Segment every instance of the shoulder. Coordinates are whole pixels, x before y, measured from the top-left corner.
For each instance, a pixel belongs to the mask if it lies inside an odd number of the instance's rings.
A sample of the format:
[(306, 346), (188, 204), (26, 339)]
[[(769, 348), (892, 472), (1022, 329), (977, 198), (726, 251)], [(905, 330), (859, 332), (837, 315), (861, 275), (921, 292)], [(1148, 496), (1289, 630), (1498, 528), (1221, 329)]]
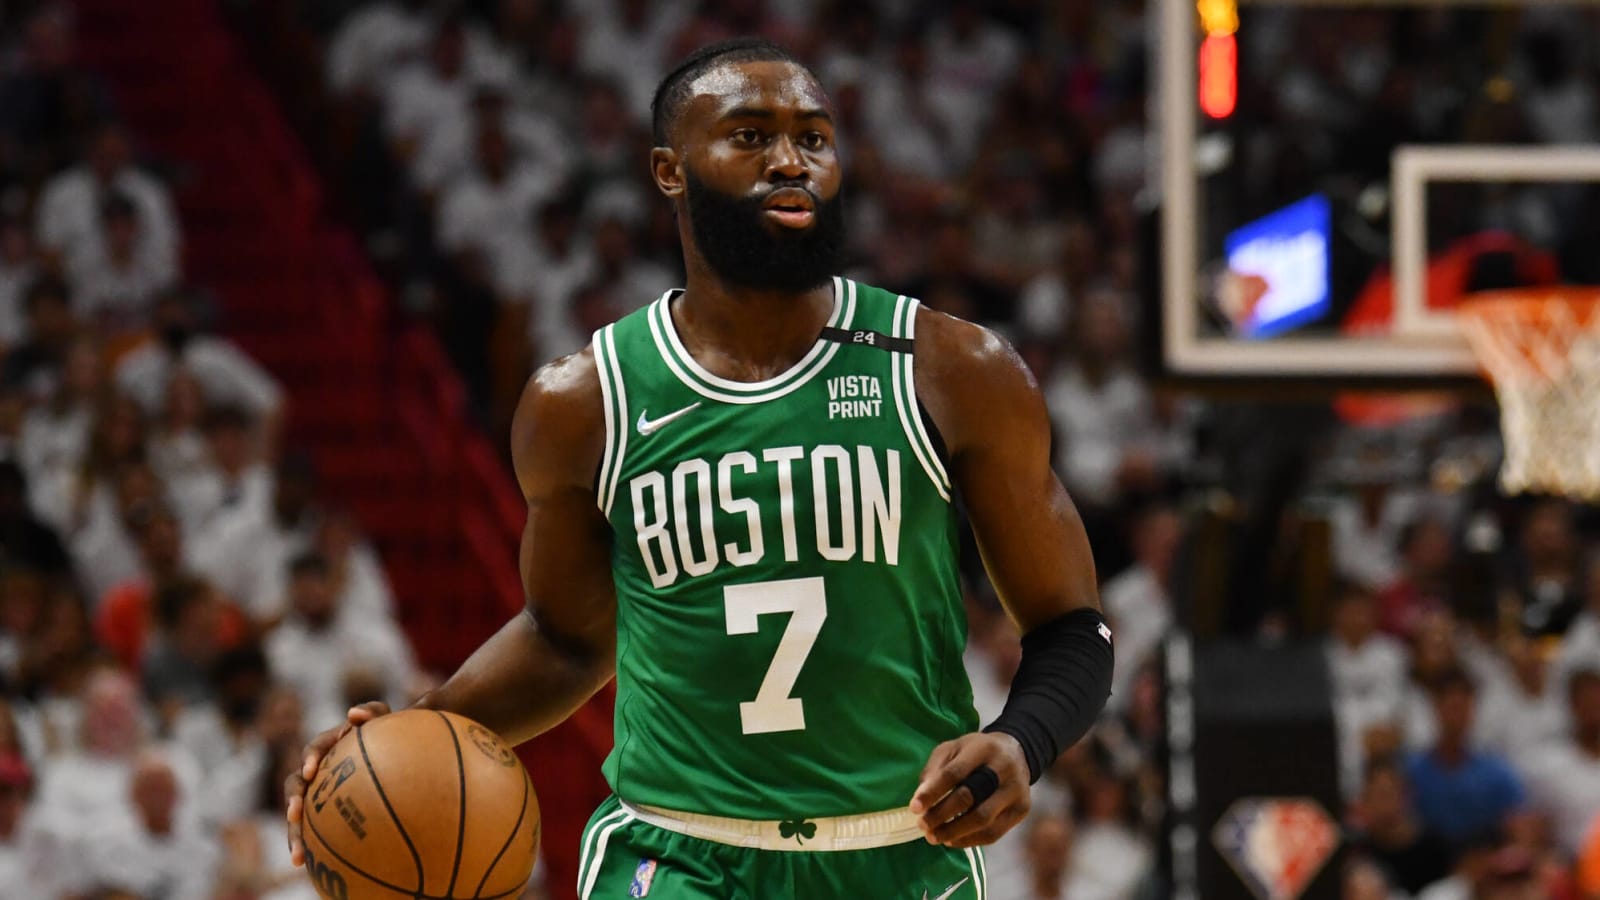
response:
[(982, 326), (919, 306), (916, 322), (916, 390), (953, 452), (983, 436), (1013, 438), (1019, 436), (1015, 429), (1048, 434), (1048, 417), (1037, 381), (1018, 353), (1005, 338)]
[(520, 398), (511, 429), (512, 454), (519, 479), (526, 495), (539, 482), (576, 480), (589, 484), (603, 451), (607, 429), (600, 375), (591, 346), (542, 366), (529, 379)]

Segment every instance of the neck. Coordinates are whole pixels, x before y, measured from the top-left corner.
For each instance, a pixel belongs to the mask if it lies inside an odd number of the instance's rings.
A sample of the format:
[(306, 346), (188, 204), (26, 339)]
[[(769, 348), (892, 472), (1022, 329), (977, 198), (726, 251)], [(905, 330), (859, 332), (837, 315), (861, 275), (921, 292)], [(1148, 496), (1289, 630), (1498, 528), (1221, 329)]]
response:
[(1440, 760), (1453, 765), (1461, 763), (1466, 759), (1467, 753), (1465, 741), (1451, 737), (1441, 737), (1435, 749), (1435, 754)]
[(687, 349), (711, 372), (731, 380), (758, 381), (778, 375), (799, 361), (810, 350), (833, 311), (833, 282), (802, 293), (756, 291), (727, 284), (696, 254), (687, 259), (687, 288), (668, 309)]

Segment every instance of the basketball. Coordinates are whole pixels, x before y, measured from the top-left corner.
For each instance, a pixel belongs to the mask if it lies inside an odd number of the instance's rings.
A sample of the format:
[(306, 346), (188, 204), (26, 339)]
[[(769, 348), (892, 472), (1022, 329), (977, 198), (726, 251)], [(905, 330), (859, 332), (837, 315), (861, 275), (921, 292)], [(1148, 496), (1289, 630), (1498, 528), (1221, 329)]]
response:
[(383, 716), (350, 731), (327, 754), (307, 795), (304, 818), (305, 868), (319, 894), (329, 900), (389, 900), (424, 897), (446, 900), (490, 900), (518, 895), (531, 875), (539, 839), (539, 808), (528, 775), (509, 745), (488, 728), (462, 716), (430, 710), (409, 710)]

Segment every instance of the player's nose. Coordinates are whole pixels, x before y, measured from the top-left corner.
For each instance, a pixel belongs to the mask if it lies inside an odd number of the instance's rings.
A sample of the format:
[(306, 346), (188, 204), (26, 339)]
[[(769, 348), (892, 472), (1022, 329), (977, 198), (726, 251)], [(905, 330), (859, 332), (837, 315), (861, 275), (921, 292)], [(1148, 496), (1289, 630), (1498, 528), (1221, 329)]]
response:
[(779, 135), (769, 143), (767, 158), (767, 177), (772, 181), (803, 179), (808, 173), (803, 157), (798, 148), (788, 135)]

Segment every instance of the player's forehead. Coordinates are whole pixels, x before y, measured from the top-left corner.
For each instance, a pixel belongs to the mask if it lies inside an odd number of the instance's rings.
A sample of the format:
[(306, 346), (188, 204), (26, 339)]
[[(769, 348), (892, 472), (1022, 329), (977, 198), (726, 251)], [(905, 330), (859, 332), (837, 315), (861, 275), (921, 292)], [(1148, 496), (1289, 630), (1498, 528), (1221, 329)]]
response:
[(800, 65), (786, 61), (731, 62), (715, 65), (689, 81), (685, 123), (705, 127), (739, 112), (752, 110), (780, 114), (831, 110), (831, 105), (826, 94), (809, 71)]

